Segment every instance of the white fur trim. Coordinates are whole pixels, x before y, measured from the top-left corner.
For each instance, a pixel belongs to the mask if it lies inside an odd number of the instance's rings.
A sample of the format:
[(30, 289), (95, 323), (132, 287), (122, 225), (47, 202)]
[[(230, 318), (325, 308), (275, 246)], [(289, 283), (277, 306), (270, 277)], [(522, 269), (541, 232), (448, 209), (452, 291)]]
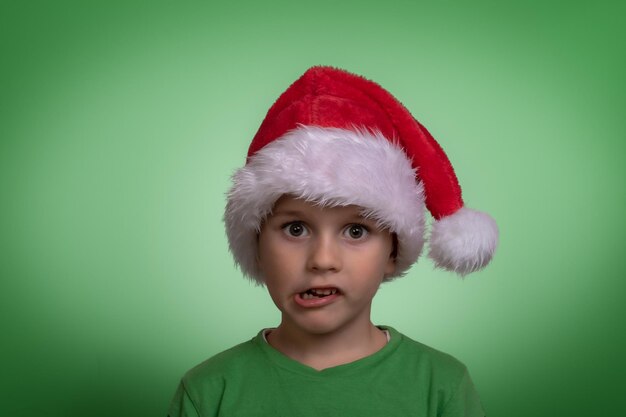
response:
[(437, 267), (453, 271), (463, 276), (480, 269), (487, 265), (494, 254), (498, 241), (498, 228), (493, 218), (482, 212), (463, 207), (453, 214), (436, 221), (433, 225), (429, 241), (430, 245), (429, 257), (433, 259)]
[(372, 217), (398, 235), (398, 249), (395, 272), (385, 280), (401, 277), (419, 257), (424, 243), (424, 193), (422, 184), (416, 181), (416, 174), (403, 150), (378, 133), (362, 129), (350, 130), (309, 126), (300, 126), (265, 146), (250, 158), (247, 164), (233, 174), (233, 185), (229, 193), (224, 219), (231, 252), (244, 274), (259, 283), (263, 283), (257, 263), (257, 235), (263, 220), (270, 212), (275, 202), (284, 194), (289, 194), (325, 205), (357, 205), (365, 208), (364, 214)]

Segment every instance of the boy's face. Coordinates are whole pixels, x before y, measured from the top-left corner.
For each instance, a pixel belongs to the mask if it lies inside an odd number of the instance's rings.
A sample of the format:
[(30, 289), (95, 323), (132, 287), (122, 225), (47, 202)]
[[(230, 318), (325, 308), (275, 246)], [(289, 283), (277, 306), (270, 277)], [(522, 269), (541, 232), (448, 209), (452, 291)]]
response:
[(272, 213), (263, 224), (259, 236), (259, 264), (271, 297), (282, 314), (282, 326), (288, 327), (311, 334), (324, 334), (344, 329), (348, 326), (370, 325), (371, 302), (385, 275), (393, 273), (395, 265), (392, 236), (388, 230), (377, 227), (374, 220), (364, 218), (360, 213), (361, 209), (356, 206), (324, 207), (288, 196), (283, 196), (275, 205)]

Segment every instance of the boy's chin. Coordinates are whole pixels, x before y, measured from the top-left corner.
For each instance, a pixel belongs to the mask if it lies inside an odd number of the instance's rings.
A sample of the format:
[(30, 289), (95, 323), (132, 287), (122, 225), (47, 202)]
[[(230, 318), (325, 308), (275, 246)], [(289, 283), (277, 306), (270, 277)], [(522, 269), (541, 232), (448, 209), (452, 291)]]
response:
[(326, 336), (330, 336), (342, 332), (345, 328), (346, 323), (338, 321), (332, 317), (322, 318), (324, 317), (309, 317), (307, 318), (301, 318), (295, 322), (295, 324), (300, 334), (310, 336), (317, 336), (321, 337)]

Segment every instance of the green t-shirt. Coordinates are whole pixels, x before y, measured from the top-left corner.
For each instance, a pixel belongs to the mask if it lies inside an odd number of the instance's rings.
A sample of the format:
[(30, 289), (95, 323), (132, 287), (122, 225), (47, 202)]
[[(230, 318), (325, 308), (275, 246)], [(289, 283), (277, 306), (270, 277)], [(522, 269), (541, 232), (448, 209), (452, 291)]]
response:
[(395, 416), (444, 417), (462, 416), (467, 417), (481, 417), (485, 415), (476, 391), (465, 366), (453, 357), (410, 339), (389, 326), (379, 326), (389, 331), (390, 341), (378, 352), (354, 362), (318, 371), (287, 357), (269, 345), (261, 332), (255, 338), (216, 355), (188, 371), (182, 379), (170, 406), (169, 417), (253, 416), (328, 416), (391, 417)]

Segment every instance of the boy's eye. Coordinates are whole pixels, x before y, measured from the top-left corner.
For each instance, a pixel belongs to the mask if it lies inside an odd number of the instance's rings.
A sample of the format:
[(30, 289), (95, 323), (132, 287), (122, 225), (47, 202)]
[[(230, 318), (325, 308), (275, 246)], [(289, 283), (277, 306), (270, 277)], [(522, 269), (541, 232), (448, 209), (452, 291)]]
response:
[(288, 236), (295, 237), (300, 237), (306, 235), (307, 231), (305, 226), (300, 222), (293, 222), (283, 226), (284, 233), (285, 232)]
[(365, 226), (358, 224), (352, 224), (347, 227), (344, 233), (348, 238), (356, 240), (361, 239), (365, 236), (366, 236), (368, 232)]

